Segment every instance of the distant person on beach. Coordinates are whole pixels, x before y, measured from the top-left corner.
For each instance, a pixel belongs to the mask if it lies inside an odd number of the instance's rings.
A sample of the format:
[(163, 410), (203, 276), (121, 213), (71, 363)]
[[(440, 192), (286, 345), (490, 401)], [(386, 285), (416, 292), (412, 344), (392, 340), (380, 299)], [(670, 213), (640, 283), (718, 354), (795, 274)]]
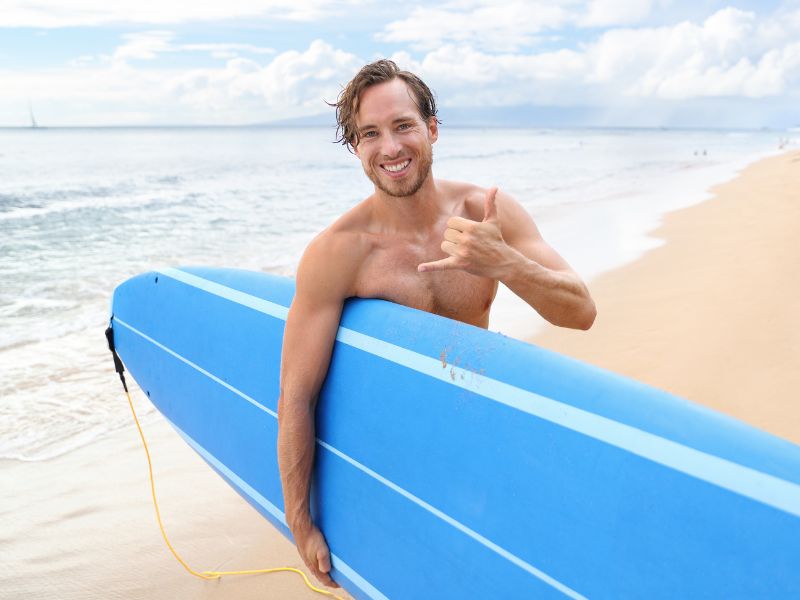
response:
[(503, 283), (553, 325), (586, 330), (593, 324), (597, 310), (585, 285), (564, 259), (544, 241), (532, 219), (517, 201), (504, 192), (467, 183), (435, 179), (432, 173), (432, 147), (439, 135), (435, 98), (426, 83), (389, 60), (380, 60), (364, 66), (342, 91), (336, 104), (339, 140), (361, 160), (363, 170), (375, 186), (375, 191), (319, 234), (307, 247), (297, 270), (295, 296), (287, 317), (283, 346), (279, 408), (278, 454), (285, 504), (285, 518), (305, 564), (324, 585), (338, 587), (330, 576), (330, 553), (322, 533), (314, 524), (310, 513), (309, 494), (315, 447), (314, 415), (318, 392), (326, 375), (344, 301), (349, 297), (380, 298), (486, 328), (499, 281)]

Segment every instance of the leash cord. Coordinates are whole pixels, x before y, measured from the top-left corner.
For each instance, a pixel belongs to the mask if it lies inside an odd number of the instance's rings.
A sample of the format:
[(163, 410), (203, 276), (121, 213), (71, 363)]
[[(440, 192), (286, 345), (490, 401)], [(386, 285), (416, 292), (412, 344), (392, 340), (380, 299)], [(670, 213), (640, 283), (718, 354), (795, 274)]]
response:
[(340, 600), (344, 599), (327, 590), (316, 587), (312, 584), (307, 576), (302, 570), (291, 567), (280, 567), (265, 569), (230, 571), (207, 571), (199, 572), (191, 568), (181, 557), (171, 543), (164, 528), (156, 495), (153, 470), (150, 452), (131, 397), (124, 375), (124, 367), (116, 352), (113, 336), (113, 330), (110, 325), (105, 333), (109, 347), (114, 357), (115, 369), (119, 375), (129, 404), (130, 409), (146, 454), (152, 499), (158, 524), (163, 538), (171, 553), (187, 572), (196, 577), (206, 580), (215, 580), (223, 576), (263, 574), (281, 572), (293, 572), (300, 575), (308, 588), (315, 592)]
[(149, 449), (129, 392), (126, 385), (125, 393), (147, 457), (151, 494), (158, 524), (163, 538), (170, 551), (177, 561), (193, 576), (207, 580), (219, 579), (223, 576), (264, 574), (289, 571), (299, 574), (303, 579), (307, 587), (315, 592), (329, 596), (339, 600), (345, 600), (331, 592), (314, 586), (302, 570), (291, 567), (280, 567), (265, 569), (230, 571), (207, 571), (199, 572), (193, 569), (182, 559), (169, 540), (163, 525), (155, 489), (153, 469)]

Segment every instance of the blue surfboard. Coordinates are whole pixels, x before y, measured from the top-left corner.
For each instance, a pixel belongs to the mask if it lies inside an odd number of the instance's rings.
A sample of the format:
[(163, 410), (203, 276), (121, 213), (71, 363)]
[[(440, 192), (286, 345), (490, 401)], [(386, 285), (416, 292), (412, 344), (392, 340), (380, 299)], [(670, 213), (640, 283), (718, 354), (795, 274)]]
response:
[[(499, 334), (381, 300), (350, 299), (345, 305), (329, 371), (318, 403), (316, 464), (313, 486), (313, 512), (331, 547), (334, 578), (358, 599), (539, 598), (711, 598), (800, 597), (800, 447), (705, 408), (650, 387)], [(295, 285), (291, 279), (232, 269), (168, 268), (133, 277), (115, 290), (111, 317), (118, 353), (141, 388), (181, 436), (246, 500), (287, 536), (276, 451), (281, 340)]]

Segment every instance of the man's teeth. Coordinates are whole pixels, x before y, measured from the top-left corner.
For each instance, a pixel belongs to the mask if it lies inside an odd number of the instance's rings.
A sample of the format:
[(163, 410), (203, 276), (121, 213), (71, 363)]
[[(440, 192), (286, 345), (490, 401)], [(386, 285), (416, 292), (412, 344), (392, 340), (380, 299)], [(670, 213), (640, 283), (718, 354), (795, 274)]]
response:
[(394, 165), (384, 165), (383, 168), (388, 171), (393, 172), (398, 172), (404, 169), (410, 162), (410, 160)]

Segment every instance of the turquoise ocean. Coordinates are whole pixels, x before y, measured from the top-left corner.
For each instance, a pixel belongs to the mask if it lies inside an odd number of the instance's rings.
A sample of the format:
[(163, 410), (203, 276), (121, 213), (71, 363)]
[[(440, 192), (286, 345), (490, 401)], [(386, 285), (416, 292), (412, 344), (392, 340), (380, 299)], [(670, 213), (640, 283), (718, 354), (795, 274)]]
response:
[[(160, 266), (205, 265), (245, 268), (291, 276), (306, 244), (314, 235), (372, 191), (357, 159), (335, 142), (330, 128), (262, 128), (178, 128), (0, 129), (0, 459), (35, 461), (57, 456), (129, 424), (130, 416), (118, 409), (125, 401), (103, 337), (113, 288), (128, 277)], [(444, 127), (434, 148), (434, 174), (438, 177), (499, 186), (517, 198), (532, 214), (546, 240), (589, 282), (598, 274), (631, 261), (662, 242), (648, 235), (666, 212), (702, 201), (711, 186), (728, 180), (749, 163), (798, 144), (798, 132), (744, 131), (474, 129)], [(544, 324), (526, 305), (502, 289), (493, 309), (491, 328), (516, 337), (532, 336)]]

